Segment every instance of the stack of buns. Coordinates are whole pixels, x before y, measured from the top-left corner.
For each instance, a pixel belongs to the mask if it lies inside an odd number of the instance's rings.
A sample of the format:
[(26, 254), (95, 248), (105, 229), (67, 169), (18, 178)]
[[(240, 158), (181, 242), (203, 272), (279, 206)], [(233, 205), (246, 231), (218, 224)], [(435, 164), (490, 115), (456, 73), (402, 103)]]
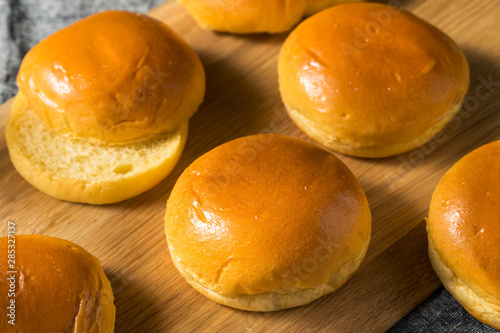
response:
[(429, 256), (433, 267), (447, 290), (477, 319), (495, 328), (500, 330), (500, 253), (499, 249), (500, 239), (500, 140), (478, 148), (461, 159), (445, 174), (437, 186), (432, 196), (427, 223), (429, 250)]
[(187, 137), (188, 121), (203, 100), (205, 88), (205, 74), (200, 60), (191, 48), (166, 25), (147, 16), (123, 11), (107, 11), (90, 16), (48, 37), (30, 50), (23, 60), (18, 76), (19, 92), (14, 102), (6, 129), (7, 142), (11, 159), (18, 172), (35, 187), (50, 195), (63, 200), (96, 204), (113, 203), (135, 196), (153, 187), (169, 174), (179, 159)]
[(272, 134), (262, 134), (240, 138), (221, 145), (198, 158), (181, 175), (175, 185), (168, 200), (165, 218), (165, 229), (172, 260), (182, 275), (195, 289), (216, 302), (240, 309), (254, 311), (274, 311), (306, 304), (339, 288), (357, 270), (367, 250), (371, 233), (371, 215), (364, 192), (353, 174), (339, 159), (315, 145), (287, 136)]
[(7, 255), (0, 256), (0, 290), (2, 297), (0, 297), (0, 331), (4, 333), (15, 332), (64, 332), (87, 333), (110, 333), (114, 332), (115, 314), (114, 298), (110, 283), (97, 259), (80, 246), (62, 239), (38, 235), (17, 235), (13, 237), (0, 237), (0, 248), (3, 253), (13, 253), (14, 260), (7, 261)]
[(327, 147), (345, 154), (362, 157), (383, 157), (399, 154), (416, 148), (428, 141), (444, 127), (458, 111), (469, 86), (469, 70), (467, 60), (458, 46), (447, 36), (436, 28), (408, 12), (385, 5), (372, 3), (338, 5), (325, 10), (305, 20), (289, 35), (282, 47), (278, 62), (279, 83), (282, 99), (291, 118), (307, 135)]
[(201, 27), (218, 31), (242, 34), (257, 33), (278, 33), (287, 31), (297, 24), (304, 15), (310, 15), (330, 6), (341, 3), (348, 2), (356, 2), (364, 0), (295, 0), (291, 1), (273, 0), (179, 0), (187, 9)]

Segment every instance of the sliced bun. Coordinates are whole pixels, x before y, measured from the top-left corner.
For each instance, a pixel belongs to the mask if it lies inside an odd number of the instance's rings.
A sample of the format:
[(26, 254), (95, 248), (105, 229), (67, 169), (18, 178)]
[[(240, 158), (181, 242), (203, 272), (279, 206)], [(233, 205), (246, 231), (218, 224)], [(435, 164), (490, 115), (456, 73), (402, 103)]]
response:
[(498, 245), (500, 241), (500, 140), (481, 147), (462, 158), (444, 175), (433, 193), (427, 221), (430, 260), (436, 272), (447, 289), (475, 318), (496, 329), (500, 329), (500, 253)]
[(125, 200), (152, 188), (170, 173), (179, 159), (187, 137), (188, 119), (195, 112), (202, 101), (205, 89), (205, 74), (200, 61), (192, 49), (166, 25), (147, 16), (123, 11), (107, 11), (90, 16), (48, 37), (33, 48), (23, 60), (18, 77), (20, 91), (13, 106), (6, 130), (7, 142), (12, 162), (19, 173), (36, 188), (58, 199), (83, 203), (104, 204)]
[(386, 5), (373, 3), (358, 3), (334, 6), (311, 17), (299, 25), (289, 36), (282, 47), (278, 62), (279, 83), (282, 99), (291, 118), (305, 133), (318, 142), (334, 150), (350, 155), (365, 157), (384, 157), (405, 152), (424, 144), (443, 128), (458, 111), (469, 86), (469, 68), (464, 54), (450, 38), (433, 26), (407, 12)]
[(304, 15), (309, 15), (321, 10), (329, 6), (344, 2), (361, 1), (363, 0), (295, 0), (291, 1), (273, 0), (179, 0), (187, 9), (201, 27), (219, 31), (244, 34), (249, 33), (277, 33), (287, 31), (297, 24)]
[(11, 160), (17, 171), (33, 186), (45, 193), (61, 200), (94, 204), (107, 204), (121, 201), (130, 198), (150, 189), (156, 185), (169, 174), (179, 160), (187, 137), (188, 125), (186, 121), (175, 130), (154, 137), (145, 141), (119, 145), (94, 144), (77, 138), (64, 137), (48, 129), (31, 108), (23, 94), (19, 92), (13, 103), (6, 129), (6, 138)]
[(224, 144), (201, 156), (186, 169), (175, 184), (167, 204), (165, 219), (165, 228), (172, 260), (185, 279), (196, 289), (209, 298), (219, 303), (244, 310), (257, 311), (273, 311), (306, 304), (337, 289), (357, 270), (368, 248), (371, 229), (371, 215), (364, 192), (351, 171), (336, 157), (312, 144), (282, 135), (263, 134), (241, 138)]
[(47, 127), (65, 135), (79, 137), (103, 143), (122, 143), (148, 139), (152, 136), (172, 130), (187, 120), (197, 109), (203, 99), (205, 88), (205, 75), (201, 62), (193, 50), (165, 24), (147, 16), (123, 11), (105, 11), (83, 19), (45, 39), (28, 52), (22, 62), (18, 76), (19, 88)]
[[(0, 332), (60, 332), (91, 333), (110, 333), (114, 331), (115, 315), (114, 297), (110, 283), (97, 259), (80, 246), (66, 240), (40, 235), (15, 235), (15, 247), (12, 247), (14, 238), (0, 237), (0, 247), (5, 254), (8, 248), (15, 251), (15, 269), (8, 269), (7, 255), (0, 256), (0, 263), (3, 268), (0, 273), (0, 288), (3, 295), (0, 299), (0, 313), (2, 317), (0, 324)], [(15, 299), (15, 326), (8, 323), (10, 311), (10, 299)], [(15, 287), (15, 297), (7, 297), (13, 280)]]

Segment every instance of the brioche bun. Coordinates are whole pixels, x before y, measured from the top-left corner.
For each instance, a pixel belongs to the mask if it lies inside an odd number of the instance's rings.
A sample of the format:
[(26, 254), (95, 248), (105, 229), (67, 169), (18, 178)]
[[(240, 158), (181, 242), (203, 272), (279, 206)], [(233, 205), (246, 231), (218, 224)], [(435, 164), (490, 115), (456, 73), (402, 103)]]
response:
[[(110, 283), (97, 259), (80, 246), (66, 240), (40, 235), (16, 235), (15, 238), (0, 237), (0, 247), (3, 253), (7, 253), (7, 249), (15, 251), (15, 269), (9, 269), (7, 255), (0, 256), (0, 263), (3, 268), (0, 273), (0, 287), (2, 295), (0, 299), (0, 313), (2, 317), (0, 328), (0, 332), (60, 332), (91, 333), (109, 333), (114, 331), (115, 313), (114, 299)], [(15, 326), (8, 323), (10, 311), (8, 307), (11, 299), (15, 299)], [(13, 280), (15, 287), (15, 297), (8, 297)], [(8, 279), (14, 276), (14, 280)]]
[(290, 30), (294, 25), (298, 23), (303, 16), (312, 14), (329, 6), (344, 2), (361, 1), (363, 0), (296, 0), (292, 1), (272, 0), (179, 0), (187, 9), (201, 27), (219, 31), (244, 34), (249, 33), (277, 33)]
[(182, 152), (187, 135), (188, 120), (202, 101), (205, 89), (205, 74), (200, 61), (192, 49), (166, 25), (147, 16), (123, 11), (106, 11), (88, 17), (48, 37), (29, 51), (22, 63), (18, 77), (20, 91), (12, 108), (6, 130), (7, 142), (12, 162), (20, 174), (30, 183), (45, 193), (63, 200), (96, 204), (114, 203), (135, 196), (153, 187), (171, 172)]
[(433, 26), (405, 11), (381, 4), (371, 3), (359, 3), (334, 6), (319, 13), (304, 21), (290, 34), (282, 47), (278, 62), (279, 83), (282, 99), (291, 118), (307, 135), (325, 146), (345, 154), (363, 157), (384, 157), (405, 152), (424, 144), (446, 125), (458, 111), (469, 86), (469, 68), (464, 54), (450, 38)]
[(19, 89), (26, 97), (36, 113), (44, 122), (47, 127), (63, 134), (89, 139), (104, 143), (123, 143), (148, 139), (157, 134), (172, 130), (185, 121), (196, 111), (204, 96), (205, 84), (204, 72), (201, 62), (193, 50), (165, 24), (147, 16), (123, 11), (105, 11), (85, 18), (43, 40), (27, 53), (21, 65), (18, 77)]
[(464, 308), (480, 321), (496, 329), (500, 329), (500, 164), (500, 140), (478, 148), (461, 159), (446, 173), (437, 186), (432, 197), (427, 224), (430, 260), (442, 283)]
[(15, 168), (26, 181), (39, 190), (57, 199), (75, 202), (94, 204), (108, 204), (118, 202), (133, 197), (154, 187), (170, 173), (180, 158), (187, 137), (188, 125), (187, 120), (174, 130), (153, 137), (148, 140), (119, 145), (110, 145), (91, 143), (80, 139), (62, 136), (48, 129), (32, 109), (24, 95), (20, 92), (15, 98), (10, 113), (6, 129), (7, 144), (11, 160)]
[(254, 311), (273, 311), (306, 304), (337, 289), (357, 270), (368, 248), (371, 230), (371, 215), (364, 192), (351, 171), (336, 157), (314, 145), (284, 135), (263, 134), (245, 137), (223, 144), (197, 159), (182, 174), (175, 185), (168, 200), (165, 218), (165, 228), (172, 260), (182, 275), (195, 289), (216, 302), (239, 309)]

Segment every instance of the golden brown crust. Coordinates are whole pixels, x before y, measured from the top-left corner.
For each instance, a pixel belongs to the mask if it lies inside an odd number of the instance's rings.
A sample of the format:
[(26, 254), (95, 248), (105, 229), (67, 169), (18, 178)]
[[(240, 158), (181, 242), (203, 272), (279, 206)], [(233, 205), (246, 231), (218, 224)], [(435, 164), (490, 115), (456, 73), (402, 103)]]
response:
[(461, 104), (458, 104), (446, 114), (437, 122), (418, 137), (408, 142), (397, 142), (374, 146), (355, 145), (350, 140), (346, 140), (335, 136), (327, 129), (320, 129), (317, 124), (304, 117), (299, 111), (286, 108), (290, 117), (301, 130), (311, 138), (335, 151), (352, 156), (372, 158), (378, 158), (396, 155), (402, 153), (409, 151), (424, 144), (434, 137), (455, 115), (460, 110)]
[[(200, 283), (198, 278), (186, 267), (174, 253), (174, 250), (170, 247), (173, 262), (187, 282), (194, 288), (205, 296), (218, 303), (243, 310), (250, 311), (275, 311), (303, 305), (307, 304), (317, 299), (334, 291), (344, 284), (355, 272), (358, 268), (363, 260), (369, 245), (367, 240), (357, 257), (344, 260), (336, 271), (332, 272), (328, 281), (320, 285), (308, 288), (291, 288), (281, 289), (252, 294), (240, 294), (230, 296), (218, 293)], [(300, 274), (305, 274), (310, 273), (304, 267), (298, 269), (305, 269)], [(313, 261), (307, 260), (302, 263), (306, 266)]]
[(247, 33), (277, 33), (287, 31), (297, 24), (304, 15), (310, 15), (330, 6), (341, 3), (362, 1), (364, 0), (179, 0), (187, 9), (201, 27), (219, 31), (244, 34)]
[[(182, 174), (175, 185), (168, 202), (165, 220), (166, 234), (174, 261), (180, 270), (201, 286), (225, 297), (234, 298), (268, 292), (285, 293), (298, 289), (315, 288), (328, 283), (333, 273), (365, 253), (370, 236), (371, 216), (365, 195), (356, 179), (347, 167), (336, 157), (313, 145), (300, 140), (280, 135), (254, 135), (229, 142), (218, 147), (197, 159)], [(338, 274), (343, 284), (342, 275), (350, 276), (354, 271), (347, 269)], [(286, 307), (300, 305), (300, 298), (295, 301)]]
[[(447, 267), (459, 281), (476, 295), (483, 302), (496, 309), (496, 329), (500, 321), (500, 257), (498, 249), (500, 242), (500, 140), (481, 147), (465, 156), (452, 167), (443, 177), (434, 191), (429, 210), (428, 227), (429, 241), (433, 243), (433, 247), (440, 260), (438, 264)], [(479, 315), (483, 310), (474, 304), (478, 300), (472, 297), (467, 298), (456, 296), (458, 300), (466, 299), (463, 305), (480, 320), (487, 322)], [(452, 294), (457, 294), (451, 289)]]
[(461, 280), (443, 261), (441, 257), (435, 250), (432, 238), (429, 237), (429, 258), (436, 273), (439, 277), (445, 287), (464, 308), (476, 318), (482, 322), (497, 329), (500, 329), (500, 303), (494, 299), (483, 298), (474, 291), (479, 289), (475, 285), (472, 289)]
[[(395, 144), (403, 144), (415, 141), (432, 126), (448, 116), (452, 110), (457, 110), (468, 88), (469, 82), (468, 64), (462, 52), (452, 40), (436, 28), (411, 14), (386, 5), (371, 3), (338, 5), (325, 10), (301, 23), (287, 38), (280, 53), (278, 67), (281, 95), (288, 110), (294, 110), (326, 135), (316, 141), (335, 149), (334, 143), (338, 141), (355, 149), (366, 149)], [(303, 124), (294, 118), (299, 127), (304, 128)]]
[(276, 33), (290, 30), (300, 19), (303, 15), (307, 4), (307, 0), (266, 0), (262, 1), (246, 0), (179, 0), (193, 16), (199, 25), (205, 28), (221, 31), (236, 33), (258, 33), (263, 32)]
[(192, 49), (166, 25), (148, 16), (122, 11), (106, 11), (88, 17), (48, 37), (33, 48), (23, 60), (18, 77), (18, 85), (45, 124), (60, 133), (108, 143), (120, 143), (146, 139), (156, 134), (171, 130), (187, 120), (196, 110), (203, 99), (205, 87), (205, 75), (200, 61)]
[[(2, 293), (0, 300), (0, 313), (3, 318), (0, 322), (0, 331), (5, 332), (46, 332), (109, 333), (114, 331), (115, 311), (111, 286), (98, 260), (80, 246), (62, 239), (38, 235), (16, 235), (15, 240), (15, 273), (8, 273), (8, 269), (2, 269), (0, 276), (0, 289)], [(11, 284), (7, 278), (15, 274), (16, 285), (15, 308), (15, 327), (7, 323), (7, 302), (11, 301), (7, 294)], [(7, 237), (0, 237), (0, 249), (7, 254), (7, 245), (14, 243), (8, 241)], [(7, 268), (7, 255), (1, 255), (0, 262), (2, 267)]]

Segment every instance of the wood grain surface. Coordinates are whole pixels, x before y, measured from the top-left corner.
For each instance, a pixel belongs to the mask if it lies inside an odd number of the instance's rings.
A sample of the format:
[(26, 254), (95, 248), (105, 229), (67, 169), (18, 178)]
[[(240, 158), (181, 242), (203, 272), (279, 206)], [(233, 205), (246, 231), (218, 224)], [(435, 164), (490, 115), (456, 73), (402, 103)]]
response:
[(373, 216), (372, 240), (367, 256), (360, 269), (350, 281), (336, 292), (306, 306), (274, 313), (250, 313), (221, 306), (205, 298), (190, 287), (180, 276), (171, 262), (163, 229), (163, 215), (169, 193), (180, 173), (196, 158), (213, 147), (240, 136), (268, 132), (285, 134), (309, 140), (287, 117), (279, 95), (276, 69), (278, 51), (287, 34), (236, 36), (201, 30), (177, 2), (168, 2), (154, 9), (151, 15), (167, 23), (187, 41), (200, 56), (207, 73), (207, 94), (201, 108), (191, 120), (188, 140), (183, 156), (171, 175), (155, 188), (137, 197), (118, 204), (95, 206), (63, 202), (47, 196), (33, 188), (16, 173), (9, 159), (4, 136), (10, 101), (0, 106), (0, 235), (6, 235), (8, 221), (16, 221), (18, 234), (42, 234), (65, 238), (84, 247), (100, 259), (114, 289), (117, 309), (116, 332), (346, 332), (383, 332), (431, 294), (440, 284), (427, 259), (424, 221), (433, 189), (446, 170), (462, 156), (480, 145), (500, 139), (500, 0), (431, 0), (393, 1), (389, 2), (409, 10), (439, 27), (457, 41), (467, 56), (471, 69), (471, 86), (462, 109), (445, 130), (424, 146), (406, 154), (386, 159), (359, 159), (337, 154), (351, 169), (358, 178), (367, 195)]

